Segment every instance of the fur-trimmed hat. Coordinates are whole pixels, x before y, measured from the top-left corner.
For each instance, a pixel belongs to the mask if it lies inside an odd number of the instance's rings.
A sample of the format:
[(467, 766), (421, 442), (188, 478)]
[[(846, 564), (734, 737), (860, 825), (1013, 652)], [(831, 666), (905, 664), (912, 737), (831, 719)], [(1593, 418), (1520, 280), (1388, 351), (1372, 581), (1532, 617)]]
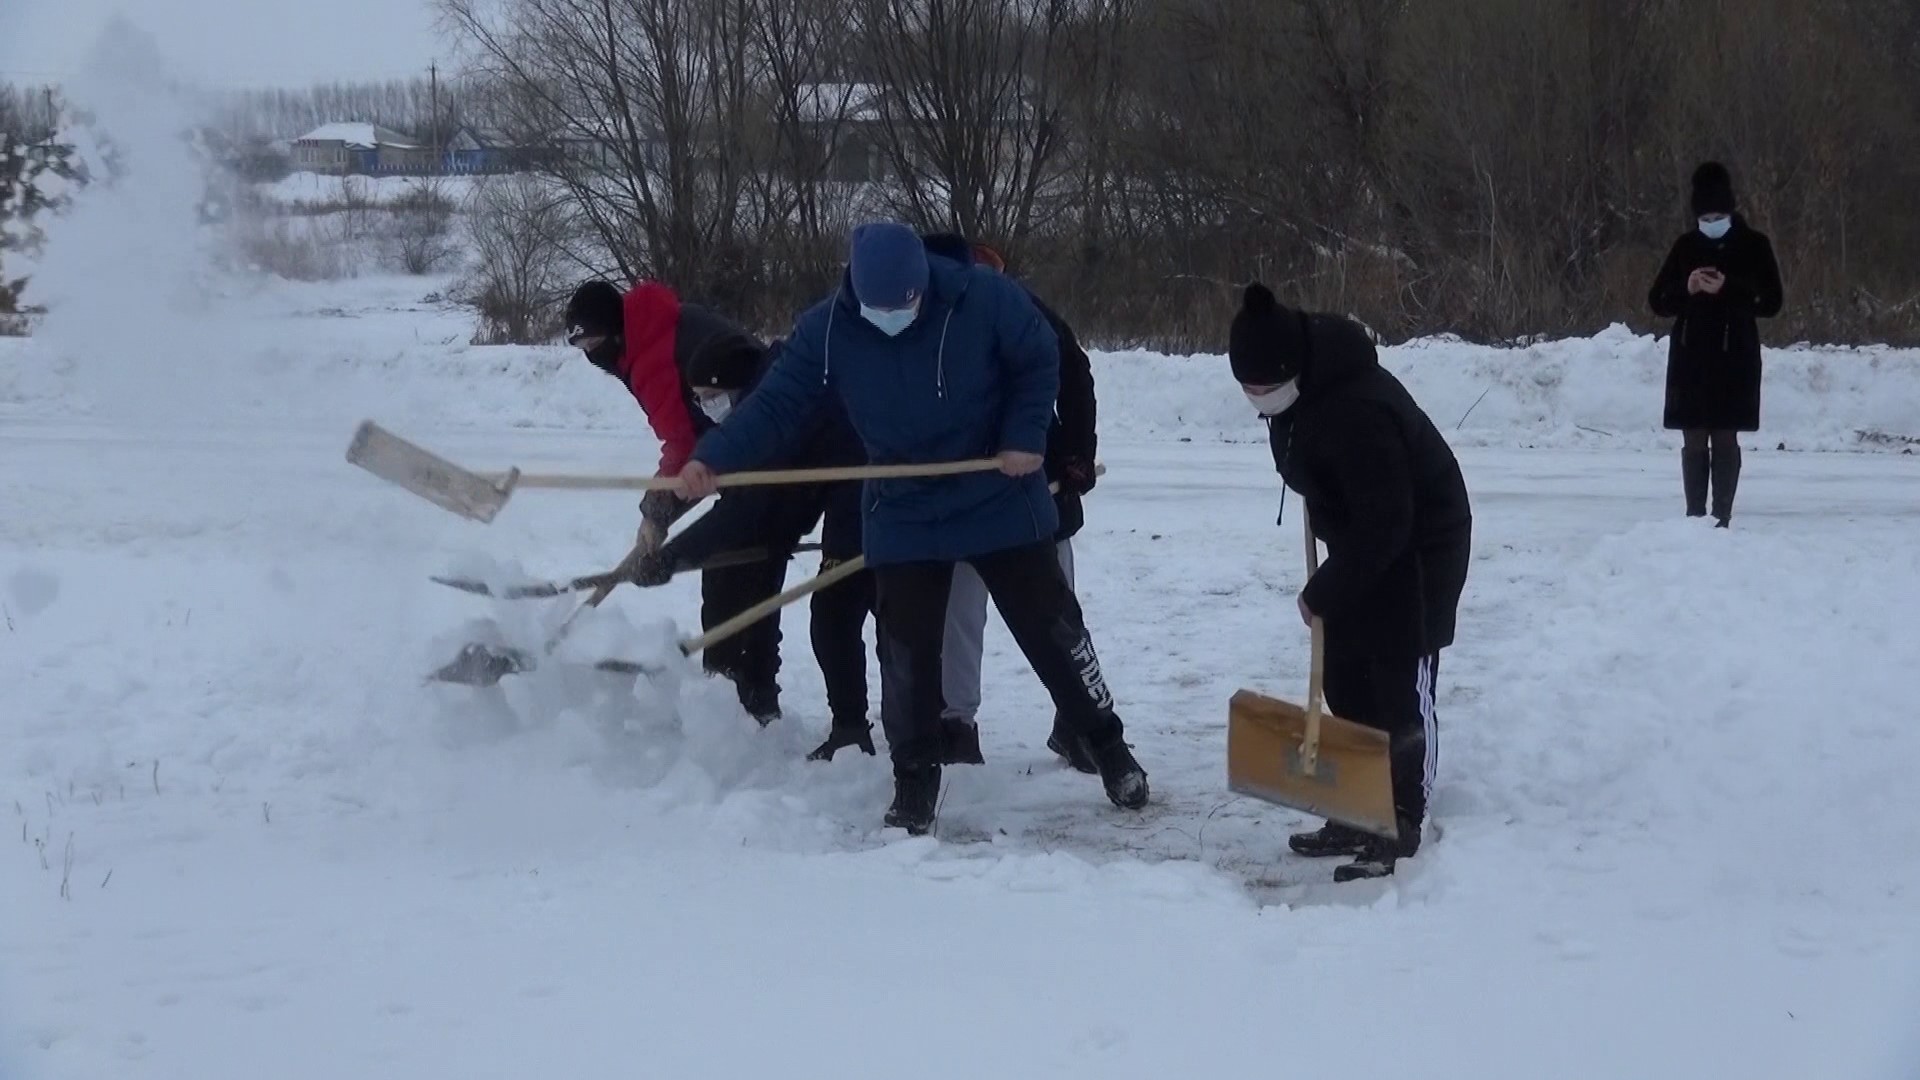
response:
[(1285, 384), (1299, 375), (1307, 348), (1307, 332), (1302, 314), (1283, 305), (1266, 285), (1254, 281), (1244, 289), (1242, 305), (1232, 320), (1228, 352), (1234, 378), (1243, 384), (1260, 386)]
[(1730, 175), (1726, 167), (1719, 162), (1709, 161), (1699, 165), (1693, 173), (1691, 183), (1691, 206), (1696, 218), (1711, 213), (1733, 214), (1737, 205)]

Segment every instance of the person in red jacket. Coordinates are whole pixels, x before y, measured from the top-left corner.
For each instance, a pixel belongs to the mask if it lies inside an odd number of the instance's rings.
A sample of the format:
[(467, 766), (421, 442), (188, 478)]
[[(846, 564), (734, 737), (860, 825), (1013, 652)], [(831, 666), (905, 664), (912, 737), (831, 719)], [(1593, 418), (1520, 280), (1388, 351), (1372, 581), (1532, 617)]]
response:
[[(758, 369), (767, 347), (743, 328), (710, 309), (681, 301), (673, 289), (658, 281), (642, 281), (624, 294), (609, 282), (597, 280), (580, 285), (566, 306), (567, 343), (583, 352), (596, 367), (620, 380), (639, 404), (661, 446), (656, 476), (677, 478), (699, 437), (716, 426), (730, 407), (730, 397), (697, 395), (686, 374), (697, 359), (710, 365), (723, 354), (732, 353), (745, 369)], [(743, 707), (764, 725), (779, 717), (780, 628), (777, 614), (702, 653), (706, 670), (734, 681)], [(782, 559), (703, 571), (701, 625), (706, 630), (780, 591), (786, 574)], [(637, 544), (647, 554), (660, 549), (670, 526), (693, 507), (668, 490), (649, 492), (640, 503), (642, 518)]]

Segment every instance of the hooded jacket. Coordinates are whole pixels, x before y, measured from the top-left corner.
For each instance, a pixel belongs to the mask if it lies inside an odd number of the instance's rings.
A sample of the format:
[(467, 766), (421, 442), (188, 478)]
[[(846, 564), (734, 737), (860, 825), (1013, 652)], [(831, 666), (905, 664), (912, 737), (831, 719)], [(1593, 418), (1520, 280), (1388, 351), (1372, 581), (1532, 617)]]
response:
[(656, 476), (676, 477), (690, 456), (699, 436), (715, 425), (698, 408), (685, 374), (692, 359), (706, 349), (734, 349), (762, 357), (766, 348), (744, 329), (705, 307), (682, 303), (672, 288), (658, 282), (642, 282), (626, 294), (622, 301), (624, 350), (611, 373), (621, 380), (639, 403), (662, 447)]
[[(701, 438), (692, 456), (721, 473), (755, 467), (771, 459), (825, 400), (838, 399), (873, 464), (927, 464), (990, 457), (1008, 449), (1043, 455), (1059, 385), (1058, 338), (1023, 290), (987, 267), (967, 265), (930, 251), (928, 288), (914, 323), (892, 338), (863, 319), (847, 272), (833, 295), (800, 316), (772, 368), (725, 424)], [(864, 551), (871, 566), (914, 561), (953, 561), (1051, 539), (1059, 524), (1043, 470), (1015, 479), (995, 471), (944, 477), (868, 481), (862, 495)]]
[(1411, 656), (1435, 653), (1452, 643), (1470, 558), (1471, 512), (1465, 481), (1450, 446), (1397, 378), (1380, 366), (1374, 345), (1360, 325), (1338, 316), (1294, 312), (1304, 322), (1306, 349), (1300, 361), (1299, 397), (1292, 407), (1270, 421), (1270, 440), (1276, 466), (1286, 486), (1303, 496), (1315, 535), (1327, 545), (1327, 556), (1302, 593), (1307, 606), (1325, 621), (1329, 642), (1339, 639), (1384, 655)]

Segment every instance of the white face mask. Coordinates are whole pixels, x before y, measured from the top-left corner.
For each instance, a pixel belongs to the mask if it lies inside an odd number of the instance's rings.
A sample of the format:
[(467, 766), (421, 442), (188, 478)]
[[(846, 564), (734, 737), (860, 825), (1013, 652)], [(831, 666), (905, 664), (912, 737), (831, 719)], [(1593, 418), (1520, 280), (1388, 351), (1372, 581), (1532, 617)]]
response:
[(1730, 229), (1732, 222), (1731, 216), (1714, 220), (1702, 219), (1698, 221), (1699, 231), (1709, 238), (1717, 240), (1726, 236)]
[(907, 308), (891, 310), (877, 309), (861, 304), (861, 313), (864, 318), (889, 337), (897, 336), (910, 326), (918, 315), (919, 304), (917, 300), (913, 305)]
[(1250, 402), (1262, 416), (1270, 417), (1279, 415), (1291, 407), (1299, 397), (1298, 382), (1297, 377), (1269, 391), (1258, 394), (1243, 390)]
[(716, 423), (722, 422), (730, 413), (733, 407), (733, 397), (730, 393), (709, 397), (700, 397), (699, 404), (702, 411), (710, 420)]

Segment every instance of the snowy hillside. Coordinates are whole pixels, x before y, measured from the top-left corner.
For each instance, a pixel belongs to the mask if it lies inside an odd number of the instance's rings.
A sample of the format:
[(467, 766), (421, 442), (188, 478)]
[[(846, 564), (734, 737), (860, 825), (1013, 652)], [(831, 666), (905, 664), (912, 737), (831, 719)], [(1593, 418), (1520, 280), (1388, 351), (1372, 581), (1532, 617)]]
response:
[[(690, 662), (630, 687), (557, 668), (485, 692), (421, 685), (421, 674), (474, 634), (538, 645), (567, 602), (486, 602), (427, 582), (450, 567), (554, 577), (603, 567), (625, 550), (636, 516), (628, 495), (523, 493), (491, 527), (462, 522), (344, 464), (351, 424), (369, 415), (472, 465), (636, 471), (654, 450), (626, 393), (564, 351), (468, 348), (464, 316), (423, 301), (433, 282), (378, 278), (331, 286), (246, 285), (149, 327), (53, 325), (45, 340), (0, 341), (1, 800), (21, 829), (0, 879), (0, 1077), (930, 1076), (1141, 1077), (1378, 1072), (1433, 1077), (1911, 1077), (1920, 1066), (1920, 812), (1909, 672), (1920, 666), (1920, 510), (1912, 455), (1753, 452), (1733, 531), (1678, 521), (1678, 469), (1657, 421), (1659, 344), (1615, 335), (1507, 354), (1433, 342), (1388, 353), (1459, 446), (1476, 502), (1476, 555), (1457, 645), (1440, 670), (1440, 838), (1390, 882), (1341, 886), (1284, 847), (1300, 816), (1225, 792), (1224, 703), (1242, 685), (1297, 697), (1306, 683), (1307, 639), (1290, 609), (1304, 572), (1265, 449), (1218, 360), (1112, 355), (1098, 361), (1106, 476), (1092, 497), (1079, 560), (1082, 597), (1156, 802), (1128, 816), (1043, 748), (1050, 710), (996, 622), (989, 642), (983, 767), (950, 769), (937, 836), (913, 841), (878, 828), (890, 784), (884, 760), (801, 761), (827, 722), (801, 605), (785, 616), (787, 717), (763, 733)], [(1920, 428), (1913, 354), (1772, 353), (1764, 446), (1853, 448), (1853, 427)], [(694, 582), (628, 591), (584, 621), (562, 655), (651, 657), (697, 621)]]

